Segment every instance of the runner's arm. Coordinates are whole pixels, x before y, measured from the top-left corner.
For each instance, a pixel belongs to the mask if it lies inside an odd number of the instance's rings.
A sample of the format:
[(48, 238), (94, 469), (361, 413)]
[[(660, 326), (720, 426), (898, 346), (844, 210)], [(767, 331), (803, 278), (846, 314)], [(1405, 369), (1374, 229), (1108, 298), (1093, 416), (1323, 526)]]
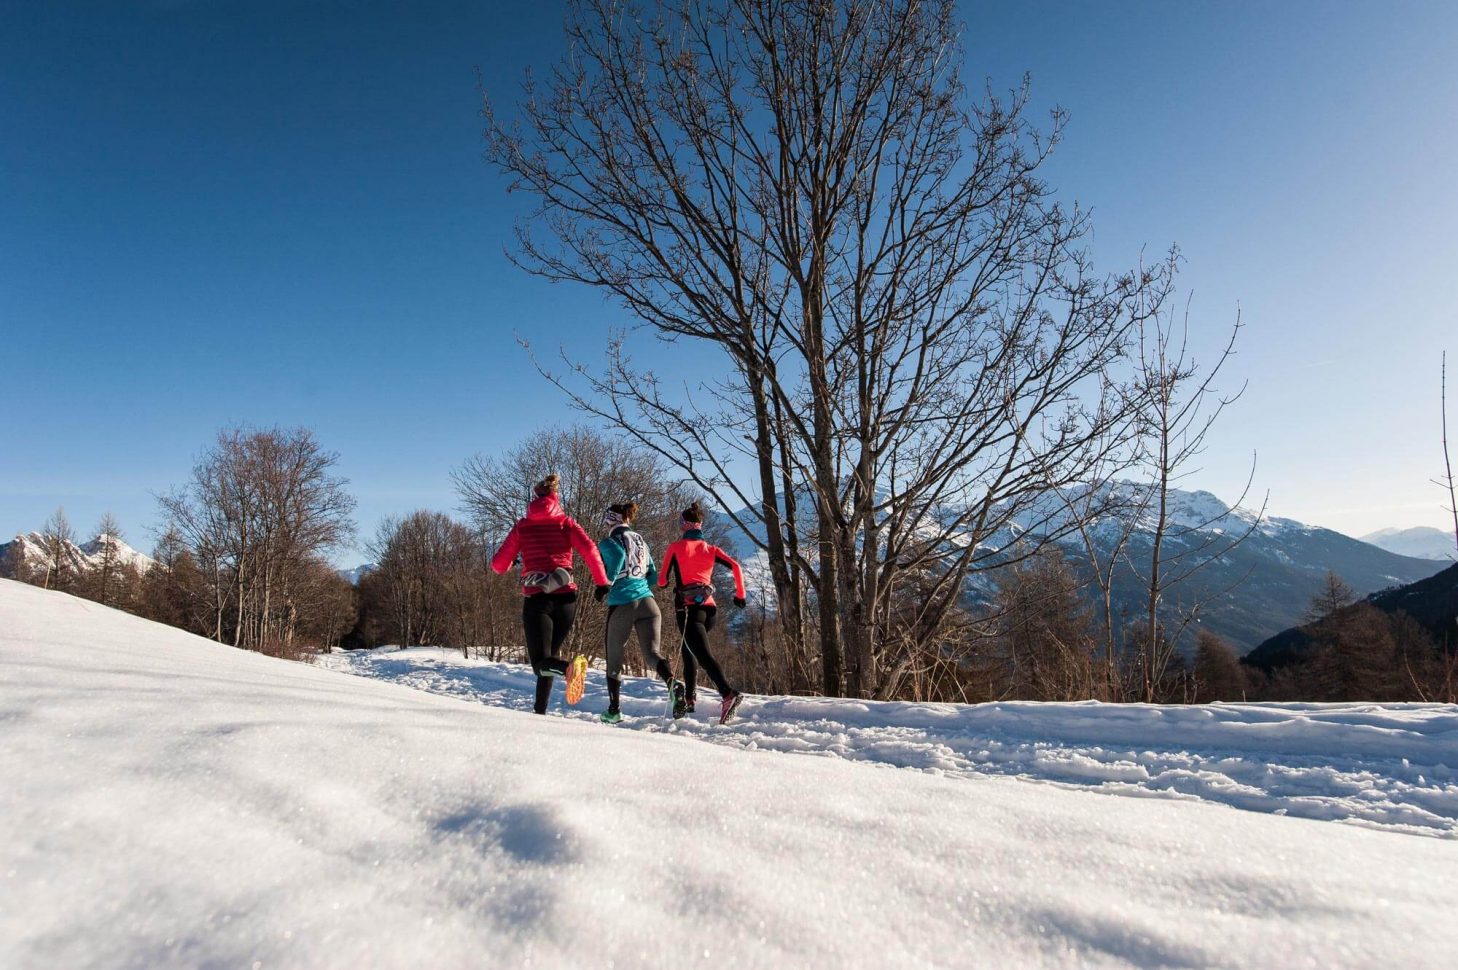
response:
[(746, 594), (741, 566), (735, 559), (718, 547), (714, 547), (713, 551), (715, 556), (716, 563), (729, 567), (732, 573), (736, 590), (736, 597), (741, 600), (746, 598)]
[(521, 543), (519, 531), (520, 523), (516, 523), (509, 532), (501, 547), (492, 558), (490, 565), (494, 573), (505, 574), (511, 567), (519, 552)]

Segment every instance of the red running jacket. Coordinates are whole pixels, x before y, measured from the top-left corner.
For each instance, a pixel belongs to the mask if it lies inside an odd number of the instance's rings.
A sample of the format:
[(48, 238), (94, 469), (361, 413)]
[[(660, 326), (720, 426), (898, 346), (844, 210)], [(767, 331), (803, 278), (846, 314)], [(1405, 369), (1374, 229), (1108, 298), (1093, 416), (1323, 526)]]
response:
[[(492, 570), (500, 575), (508, 571), (519, 553), (521, 557), (523, 575), (537, 572), (548, 573), (558, 568), (571, 569), (573, 549), (584, 559), (596, 585), (609, 585), (601, 558), (596, 546), (579, 524), (565, 514), (556, 495), (549, 495), (531, 500), (526, 515), (516, 523), (491, 561)], [(523, 594), (529, 596), (544, 591), (534, 586), (523, 586)], [(564, 593), (577, 590), (574, 582), (553, 592)]]
[[(659, 588), (667, 585), (670, 575), (675, 577), (680, 588), (695, 586), (711, 586), (713, 569), (720, 564), (729, 567), (732, 572), (736, 590), (736, 597), (743, 599), (746, 595), (740, 564), (724, 551), (700, 538), (685, 537), (668, 545), (659, 572)], [(703, 605), (714, 605), (711, 594)]]

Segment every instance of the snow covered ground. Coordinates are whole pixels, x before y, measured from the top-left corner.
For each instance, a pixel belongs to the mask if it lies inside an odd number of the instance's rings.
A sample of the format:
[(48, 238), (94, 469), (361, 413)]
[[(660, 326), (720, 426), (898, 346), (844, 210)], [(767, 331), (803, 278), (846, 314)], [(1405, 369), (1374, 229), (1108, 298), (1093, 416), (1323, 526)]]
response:
[[(622, 727), (677, 733), (734, 747), (836, 757), (958, 777), (1005, 775), (1071, 784), (1119, 794), (1209, 801), (1250, 810), (1345, 822), (1458, 839), (1458, 706), (1432, 704), (1233, 704), (1198, 706), (1011, 703), (972, 705), (883, 703), (795, 697), (747, 698), (735, 723), (721, 728), (716, 722), (718, 698), (711, 690), (700, 690), (701, 709), (694, 717), (676, 723), (663, 718), (665, 691), (659, 681), (627, 679)], [(532, 674), (522, 666), (463, 659), (458, 651), (386, 648), (324, 657), (320, 661), (337, 669), (516, 710), (530, 711)], [(558, 710), (572, 718), (594, 719), (607, 703), (602, 674), (592, 671), (582, 704), (568, 709), (557, 692)]]
[[(749, 750), (755, 724), (816, 725), (809, 701), (764, 701), (733, 731), (700, 725), (625, 731), (576, 717), (537, 717), (472, 696), (452, 697), (248, 654), (66, 596), (0, 580), (0, 967), (735, 967), (1033, 967), (1037, 966), (1450, 967), (1457, 948), (1458, 842), (1164, 798), (1130, 798), (970, 770), (961, 778), (855, 762), (874, 746), (843, 742), (845, 757), (807, 757)], [(880, 723), (883, 737), (922, 732), (936, 719), (971, 715), (900, 707), (854, 719), (842, 710), (821, 727), (829, 739)], [(1420, 712), (1409, 712), (1422, 757), (1446, 756), (1453, 743)], [(648, 727), (657, 702), (638, 685), (629, 726)], [(1312, 734), (1363, 726), (1355, 711), (1338, 721), (1307, 718)], [(1168, 717), (1109, 731), (1186, 730)], [(799, 726), (791, 734), (812, 749), (817, 735)], [(701, 744), (702, 734), (738, 739), (728, 744)], [(1151, 736), (1129, 750), (1168, 747)], [(441, 675), (450, 667), (399, 661)], [(902, 764), (906, 753), (870, 759)]]

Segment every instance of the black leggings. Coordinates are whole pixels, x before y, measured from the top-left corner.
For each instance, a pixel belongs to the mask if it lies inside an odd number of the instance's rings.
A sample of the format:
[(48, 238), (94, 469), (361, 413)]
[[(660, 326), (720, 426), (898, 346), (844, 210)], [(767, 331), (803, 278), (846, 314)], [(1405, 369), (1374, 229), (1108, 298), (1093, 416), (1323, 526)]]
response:
[(569, 634), (575, 617), (576, 603), (576, 591), (554, 594), (541, 593), (523, 598), (522, 619), (529, 662), (537, 676), (534, 709), (538, 714), (545, 714), (554, 678), (543, 673), (544, 667), (562, 669), (561, 661), (557, 659), (558, 650)]
[(709, 651), (708, 636), (714, 625), (717, 609), (714, 605), (699, 605), (691, 606), (679, 605), (675, 612), (676, 622), (683, 635), (681, 654), (682, 668), (687, 697), (692, 702), (695, 696), (697, 666), (701, 666), (722, 696), (727, 696), (733, 692), (717, 662)]

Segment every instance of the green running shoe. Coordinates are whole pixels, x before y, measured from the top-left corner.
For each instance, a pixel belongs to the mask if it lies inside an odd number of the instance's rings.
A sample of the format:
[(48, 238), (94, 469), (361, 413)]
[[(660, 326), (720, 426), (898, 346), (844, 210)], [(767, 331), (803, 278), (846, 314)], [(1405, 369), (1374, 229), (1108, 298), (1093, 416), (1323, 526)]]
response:
[(622, 714), (617, 710), (609, 709), (600, 714), (600, 720), (605, 723), (610, 724), (619, 723), (622, 719)]

